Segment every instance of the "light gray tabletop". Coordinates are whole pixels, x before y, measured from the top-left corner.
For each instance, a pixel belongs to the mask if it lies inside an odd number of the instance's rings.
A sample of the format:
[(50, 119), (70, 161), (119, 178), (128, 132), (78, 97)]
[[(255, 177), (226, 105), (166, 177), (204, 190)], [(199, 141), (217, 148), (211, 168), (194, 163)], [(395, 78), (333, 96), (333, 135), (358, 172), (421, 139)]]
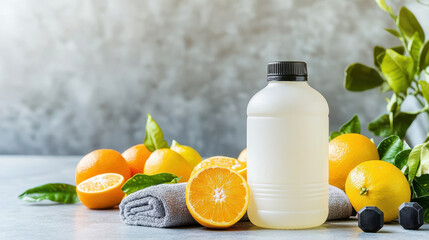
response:
[(227, 230), (212, 230), (199, 226), (165, 229), (144, 227), (128, 226), (122, 223), (118, 214), (118, 209), (104, 210), (90, 210), (81, 204), (64, 205), (45, 202), (34, 204), (21, 201), (16, 197), (28, 188), (51, 182), (60, 182), (74, 184), (74, 168), (81, 157), (47, 156), (0, 156), (0, 239), (107, 239), (230, 239), (258, 239), (262, 238), (271, 239), (333, 239), (337, 240), (348, 239), (429, 239), (429, 224), (425, 224), (419, 231), (404, 230), (398, 223), (387, 223), (379, 233), (363, 233), (357, 226), (356, 220), (338, 221), (328, 222), (318, 228), (307, 230), (272, 230), (259, 228), (249, 223), (239, 223)]

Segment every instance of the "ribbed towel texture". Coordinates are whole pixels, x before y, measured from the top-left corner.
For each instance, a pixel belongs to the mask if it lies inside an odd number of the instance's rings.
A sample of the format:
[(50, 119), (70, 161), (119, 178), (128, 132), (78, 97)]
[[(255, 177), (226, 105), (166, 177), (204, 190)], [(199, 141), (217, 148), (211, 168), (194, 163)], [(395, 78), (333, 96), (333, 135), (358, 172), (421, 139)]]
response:
[(124, 198), (119, 206), (120, 208), (120, 215), (123, 222), (130, 225), (134, 225), (154, 227), (173, 227), (191, 225), (198, 223), (193, 218), (187, 208), (185, 198), (186, 183), (179, 183), (177, 184), (166, 184), (156, 185), (133, 193)]
[[(120, 217), (125, 224), (133, 225), (155, 227), (177, 227), (197, 224), (187, 209), (185, 198), (186, 183), (180, 183), (178, 184), (163, 184), (150, 187), (131, 194), (124, 198), (119, 206), (120, 208)], [(328, 220), (344, 219), (349, 217), (352, 212), (352, 207), (345, 193), (337, 187), (329, 186), (329, 213)], [(249, 221), (246, 214), (241, 221)]]

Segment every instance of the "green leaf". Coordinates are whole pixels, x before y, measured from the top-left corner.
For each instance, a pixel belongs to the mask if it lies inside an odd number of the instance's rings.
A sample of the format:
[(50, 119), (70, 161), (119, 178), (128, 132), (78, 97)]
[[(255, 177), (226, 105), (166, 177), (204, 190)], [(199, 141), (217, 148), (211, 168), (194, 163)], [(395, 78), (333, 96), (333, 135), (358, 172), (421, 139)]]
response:
[(410, 153), (407, 164), (408, 166), (408, 179), (410, 183), (414, 180), (414, 178), (416, 175), (420, 162), (420, 155), (423, 144), (421, 144), (416, 146), (415, 146)]
[(361, 127), (359, 119), (357, 115), (354, 115), (350, 120), (343, 125), (341, 127), (339, 131), (334, 131), (336, 132), (331, 133), (330, 140), (331, 140), (338, 136), (349, 133), (360, 133), (361, 129)]
[(376, 135), (383, 137), (387, 137), (391, 135), (397, 135), (401, 138), (405, 137), (406, 132), (419, 113), (400, 112), (394, 115), (393, 122), (393, 128), (391, 128), (388, 114), (384, 114), (372, 121), (368, 125), (368, 129)]
[(423, 30), (420, 24), (412, 12), (405, 7), (402, 7), (400, 10), (399, 16), (397, 20), (397, 23), (398, 27), (403, 34), (407, 40), (411, 40), (415, 32), (417, 32), (422, 43), (425, 39), (425, 35)]
[(423, 196), (425, 197), (421, 197), (413, 198), (412, 201), (415, 202), (419, 203), (424, 209), (424, 220), (427, 224), (429, 221), (429, 196)]
[(380, 68), (380, 66), (381, 60), (380, 63), (377, 59), (377, 57), (381, 54), (385, 52), (385, 49), (383, 47), (379, 46), (375, 46), (373, 50), (374, 65), (378, 68)]
[(405, 150), (400, 151), (395, 157), (394, 163), (393, 164), (397, 167), (405, 174), (406, 169), (408, 160), (410, 153), (413, 150), (409, 149), (405, 149)]
[(422, 93), (427, 102), (429, 103), (429, 83), (425, 81), (421, 80), (420, 79), (419, 83), (422, 89)]
[(419, 62), (420, 66), (419, 68), (420, 70), (424, 70), (425, 68), (429, 66), (429, 41), (427, 41), (424, 45), (420, 53), (420, 57)]
[(390, 91), (392, 91), (392, 89), (388, 83), (388, 82), (385, 81), (380, 87), (380, 92), (384, 93)]
[(158, 124), (155, 121), (150, 114), (147, 114), (146, 133), (145, 140), (144, 138), (144, 143), (146, 147), (149, 151), (153, 152), (158, 149), (165, 148), (169, 148), (168, 142), (164, 140), (164, 136), (162, 131)]
[(137, 174), (135, 175), (126, 182), (125, 183), (121, 188), (124, 193), (128, 195), (135, 192), (151, 186), (167, 183), (175, 183), (179, 182), (180, 178), (179, 179), (176, 175), (169, 173), (160, 173), (155, 175)]
[(413, 195), (416, 197), (420, 197), (429, 196), (429, 174), (426, 174), (419, 177), (415, 177), (412, 184), (413, 185), (414, 193)]
[(420, 52), (420, 51), (422, 47), (422, 41), (421, 41), (417, 32), (416, 31), (408, 44), (408, 50), (412, 58), (416, 64), (414, 65), (419, 66)]
[(372, 132), (376, 135), (382, 137), (387, 137), (393, 134), (390, 128), (389, 115), (385, 114), (383, 114), (369, 123), (368, 126), (368, 130)]
[(402, 141), (400, 137), (395, 135), (393, 135), (386, 138), (381, 141), (377, 148), (381, 160), (388, 162), (393, 164), (396, 156), (399, 152), (403, 150), (403, 146)]
[(50, 200), (54, 202), (71, 204), (69, 203), (75, 203), (79, 201), (76, 191), (76, 187), (72, 185), (61, 183), (50, 183), (44, 185), (38, 186), (27, 190), (23, 193), (18, 196), (21, 200), (32, 202), (38, 202), (44, 200)]
[(419, 112), (415, 113), (405, 112), (399, 112), (399, 113), (395, 115), (394, 119), (393, 134), (395, 134), (402, 138), (404, 138), (408, 129), (413, 122), (416, 118), (418, 116)]
[(350, 91), (362, 91), (374, 88), (381, 85), (384, 81), (380, 74), (375, 69), (359, 63), (356, 63), (349, 65), (345, 72), (345, 88)]
[(388, 13), (393, 17), (395, 17), (393, 13), (392, 8), (385, 3), (385, 0), (375, 0), (376, 2), (382, 10)]
[(384, 30), (396, 37), (398, 38), (402, 38), (401, 37), (398, 31), (397, 31), (393, 29), (384, 28)]
[(426, 174), (429, 174), (429, 141), (422, 146), (420, 154), (420, 162), (419, 167), (417, 171), (416, 176), (419, 177)]
[(381, 64), (381, 70), (387, 81), (394, 91), (394, 92), (398, 94), (403, 93), (401, 94), (406, 94), (407, 90), (411, 83), (411, 79), (413, 70), (413, 63), (412, 58), (401, 55), (395, 51), (388, 48)]
[(405, 51), (405, 48), (402, 46), (398, 46), (390, 48), (392, 50), (398, 53), (399, 54), (404, 55)]

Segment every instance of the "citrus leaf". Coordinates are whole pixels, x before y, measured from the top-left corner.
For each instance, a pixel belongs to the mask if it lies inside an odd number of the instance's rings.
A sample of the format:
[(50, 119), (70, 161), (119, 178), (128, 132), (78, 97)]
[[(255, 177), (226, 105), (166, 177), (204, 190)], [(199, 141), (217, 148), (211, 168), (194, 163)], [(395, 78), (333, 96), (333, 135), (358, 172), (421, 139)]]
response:
[(76, 191), (76, 187), (72, 185), (61, 183), (49, 183), (26, 190), (26, 191), (18, 196), (22, 200), (32, 202), (38, 202), (44, 200), (49, 200), (60, 203), (65, 203), (69, 204), (79, 202)]
[(331, 133), (330, 140), (334, 139), (334, 138), (344, 134), (351, 133), (360, 133), (361, 129), (361, 127), (359, 119), (357, 115), (354, 115), (350, 120), (343, 125), (341, 127), (339, 131), (335, 131)]
[(408, 44), (408, 50), (412, 58), (416, 64), (414, 65), (419, 66), (420, 52), (420, 51), (422, 47), (422, 41), (421, 41), (417, 32), (416, 31)]
[(427, 102), (429, 103), (429, 82), (428, 82), (421, 80), (420, 79), (419, 83), (422, 89), (422, 93)]
[(349, 65), (345, 72), (345, 88), (350, 91), (362, 91), (374, 88), (380, 86), (384, 81), (380, 74), (375, 69), (359, 63), (356, 63)]
[(407, 90), (411, 83), (411, 80), (413, 68), (413, 60), (409, 57), (404, 56), (391, 49), (387, 49), (385, 55), (381, 64), (381, 70), (387, 81), (394, 91), (395, 93), (399, 94), (401, 93), (406, 94)]
[(395, 135), (391, 135), (381, 141), (377, 148), (380, 158), (380, 160), (382, 160), (393, 164), (396, 156), (399, 152), (403, 150), (403, 146), (402, 141), (400, 137)]
[(393, 134), (390, 128), (389, 116), (387, 114), (383, 114), (369, 123), (368, 126), (368, 130), (372, 132), (376, 135), (382, 137), (387, 137)]
[(179, 179), (176, 175), (169, 173), (160, 173), (158, 174), (151, 175), (141, 174), (137, 174), (135, 175), (126, 182), (124, 184), (121, 188), (121, 189), (124, 193), (128, 195), (135, 192), (151, 186), (157, 185), (165, 183), (175, 183), (179, 182), (180, 178)]
[(385, 0), (375, 0), (376, 2), (382, 10), (388, 13), (393, 17), (395, 17), (393, 13), (392, 8), (385, 3)]
[(403, 34), (407, 40), (411, 40), (411, 39), (416, 32), (417, 32), (422, 43), (425, 39), (425, 35), (423, 30), (420, 24), (412, 12), (405, 7), (402, 7), (400, 10), (398, 20), (397, 18), (397, 23), (398, 27)]
[(146, 147), (149, 151), (153, 152), (158, 149), (165, 148), (169, 148), (168, 142), (164, 140), (164, 136), (162, 131), (158, 124), (155, 121), (150, 114), (147, 114), (146, 133), (145, 140), (144, 138), (144, 143)]
[(407, 169), (403, 167), (407, 167), (407, 163), (410, 153), (413, 150), (409, 149), (406, 149), (401, 151), (395, 156), (394, 162), (393, 164), (397, 167), (405, 174)]
[(375, 46), (373, 50), (374, 65), (379, 69), (380, 67), (381, 60), (380, 63), (377, 59), (377, 58), (380, 54), (385, 52), (385, 49), (383, 47), (379, 46)]
[(396, 37), (398, 38), (402, 38), (401, 37), (398, 31), (397, 31), (393, 29), (384, 28), (384, 30)]
[(408, 179), (410, 183), (414, 180), (414, 178), (416, 175), (420, 162), (420, 155), (423, 144), (421, 144), (416, 146), (415, 146), (410, 153), (407, 164), (408, 166)]
[(418, 69), (423, 70), (429, 66), (429, 41), (427, 41), (423, 46), (421, 51), (420, 53), (420, 57), (419, 62), (420, 68)]
[(413, 185), (414, 193), (415, 197), (420, 197), (429, 196), (429, 174), (425, 174), (421, 176), (414, 178), (412, 185)]
[(420, 154), (420, 162), (419, 167), (416, 174), (416, 177), (419, 177), (426, 174), (429, 174), (429, 141), (422, 146)]

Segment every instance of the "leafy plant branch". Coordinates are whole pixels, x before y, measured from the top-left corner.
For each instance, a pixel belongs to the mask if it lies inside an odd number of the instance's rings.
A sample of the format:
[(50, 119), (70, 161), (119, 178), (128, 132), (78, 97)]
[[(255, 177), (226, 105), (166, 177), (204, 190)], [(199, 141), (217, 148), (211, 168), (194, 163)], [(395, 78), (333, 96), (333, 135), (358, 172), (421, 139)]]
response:
[[(387, 103), (387, 113), (381, 115), (369, 123), (368, 129), (377, 136), (386, 137), (394, 134), (404, 138), (408, 129), (419, 114), (425, 113), (429, 116), (429, 74), (428, 70), (429, 62), (429, 41), (425, 41), (425, 34), (419, 22), (412, 12), (405, 7), (401, 8), (398, 15), (395, 15), (391, 7), (386, 4), (385, 0), (375, 0), (381, 9), (389, 14), (395, 24), (396, 29), (384, 29), (389, 33), (395, 37), (400, 41), (401, 45), (386, 49), (381, 46), (375, 46), (373, 50), (374, 67), (370, 67), (360, 63), (351, 64), (345, 71), (345, 88), (350, 91), (363, 91), (379, 87), (381, 93), (392, 92), (392, 96), (386, 99)], [(401, 110), (402, 105), (407, 97), (412, 97), (419, 103), (420, 107), (413, 112), (406, 112)], [(429, 129), (427, 129), (428, 133), (426, 141), (429, 141)]]

